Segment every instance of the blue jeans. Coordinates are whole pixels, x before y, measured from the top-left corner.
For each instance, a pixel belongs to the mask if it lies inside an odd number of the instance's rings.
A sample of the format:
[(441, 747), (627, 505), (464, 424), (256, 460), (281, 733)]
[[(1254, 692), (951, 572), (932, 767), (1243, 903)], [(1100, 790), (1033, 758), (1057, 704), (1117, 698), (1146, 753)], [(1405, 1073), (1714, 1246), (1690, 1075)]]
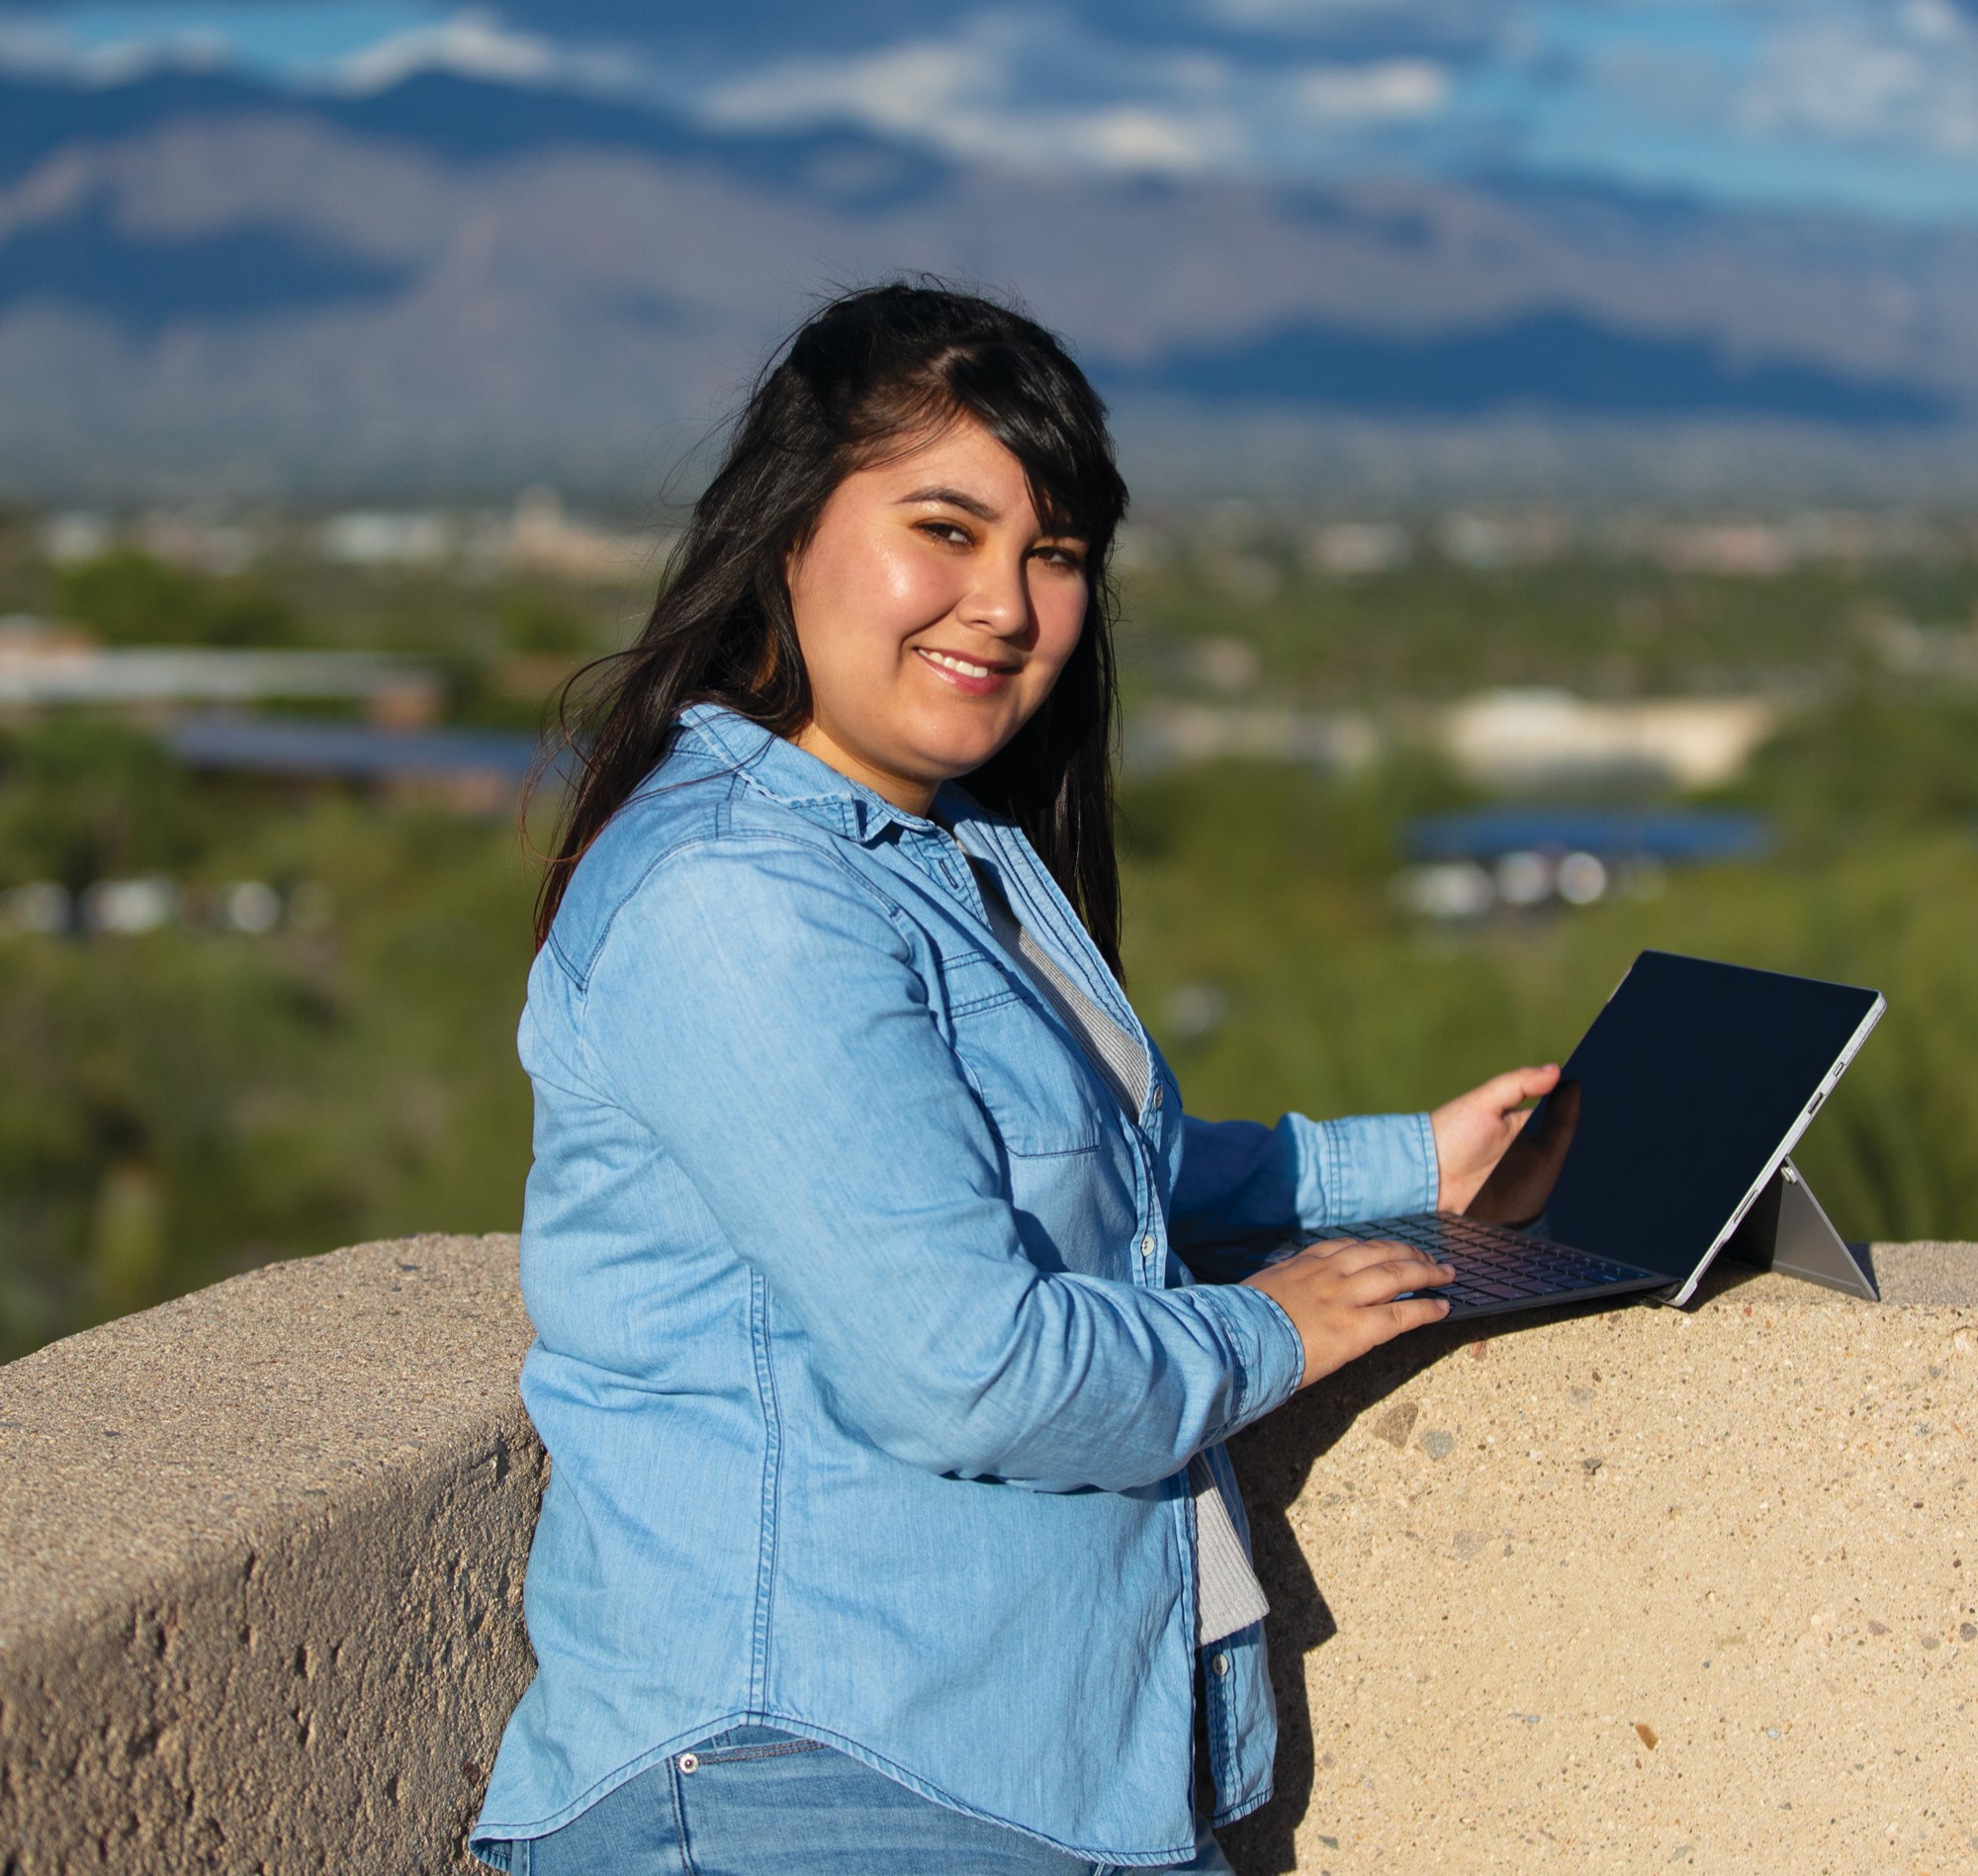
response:
[[(652, 1766), (547, 1836), (507, 1843), (509, 1876), (1101, 1876), (1112, 1867), (1068, 1855), (1010, 1829), (938, 1805), (834, 1748), (766, 1728), (746, 1726)], [(1231, 1868), (1203, 1826), (1195, 1857), (1173, 1870), (1226, 1876)]]

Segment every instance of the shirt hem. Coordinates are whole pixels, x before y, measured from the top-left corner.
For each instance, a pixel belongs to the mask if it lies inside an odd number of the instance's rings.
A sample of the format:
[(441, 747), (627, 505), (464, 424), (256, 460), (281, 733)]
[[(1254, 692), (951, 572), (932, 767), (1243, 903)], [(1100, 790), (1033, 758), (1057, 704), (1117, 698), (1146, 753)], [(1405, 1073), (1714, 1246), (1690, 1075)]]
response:
[(734, 1727), (753, 1725), (777, 1727), (822, 1742), (942, 1807), (1014, 1831), (1078, 1859), (1129, 1868), (1162, 1868), (1186, 1861), (1195, 1854), (1195, 1839), (1150, 1850), (1131, 1850), (1073, 1842), (968, 1803), (846, 1736), (791, 1714), (765, 1711), (732, 1715), (695, 1727), (641, 1754), (594, 1783), (583, 1797), (544, 1820), (524, 1825), (476, 1823), (467, 1847), (482, 1862), (480, 1846), (538, 1839), (565, 1826), (626, 1783), (670, 1757), (678, 1748)]
[(1220, 1830), (1252, 1815), (1270, 1802), (1275, 1795), (1274, 1781), (1267, 1777), (1259, 1790), (1214, 1812), (1210, 1819), (1211, 1830)]

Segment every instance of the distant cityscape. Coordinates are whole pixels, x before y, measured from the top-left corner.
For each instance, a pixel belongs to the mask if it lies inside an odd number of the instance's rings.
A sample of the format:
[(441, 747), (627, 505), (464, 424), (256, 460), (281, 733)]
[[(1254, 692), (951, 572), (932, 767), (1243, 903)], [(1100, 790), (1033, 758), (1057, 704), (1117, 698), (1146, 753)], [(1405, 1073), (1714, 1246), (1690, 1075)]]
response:
[[(1400, 514), (1311, 512), (1294, 504), (1231, 498), (1134, 520), (1123, 529), (1115, 554), (1120, 573), (1163, 568), (1183, 549), (1202, 557), (1220, 582), (1240, 596), (1260, 596), (1282, 583), (1289, 563), (1341, 581), (1390, 572), (1430, 557), (1477, 570), (1546, 565), (1575, 555), (1640, 561), (1674, 572), (1769, 579), (1804, 567), (1961, 559), (1978, 551), (1978, 513), (1905, 508), (1805, 507), (1774, 513), (1672, 513), (1604, 506), (1581, 512), (1556, 504), (1497, 508), (1462, 506)], [(603, 584), (652, 583), (677, 537), (676, 522), (575, 512), (553, 487), (527, 487), (508, 507), (362, 507), (313, 514), (212, 504), (128, 511), (69, 509), (48, 513), (39, 524), (40, 549), (54, 566), (84, 564), (118, 545), (131, 545), (168, 564), (219, 577), (239, 574), (284, 556), (354, 568), (449, 570), (470, 578), (524, 573)]]
[[(107, 711), (143, 726), (186, 768), (279, 785), (356, 787), (479, 816), (508, 814), (543, 749), (531, 732), (447, 723), (444, 672), (413, 655), (368, 651), (198, 645), (106, 645), (72, 621), (19, 614), (0, 619), (0, 723), (64, 709)], [(1132, 701), (1124, 746), (1129, 774), (1234, 759), (1292, 762), (1350, 777), (1397, 751), (1429, 749), (1465, 783), (1494, 799), (1644, 790), (1677, 796), (1724, 787), (1814, 692), (1788, 682), (1718, 694), (1587, 696), (1562, 688), (1495, 686), (1436, 701), (1392, 698), (1378, 708), (1318, 711), (1257, 701), (1258, 652), (1248, 639), (1211, 632), (1193, 639), (1186, 667)], [(1978, 547), (1978, 519), (1917, 511), (1836, 510), (1694, 516), (1464, 507), (1417, 515), (1303, 515), (1227, 500), (1131, 524), (1121, 539), (1117, 565), (1129, 581), (1187, 563), (1217, 593), (1251, 603), (1272, 599), (1292, 577), (1352, 585), (1433, 560), (1476, 573), (1540, 568), (1573, 557), (1638, 563), (1673, 574), (1764, 581), (1802, 569), (1964, 562)], [(554, 489), (534, 487), (505, 508), (365, 507), (311, 515), (212, 508), (51, 512), (33, 526), (38, 552), (52, 569), (86, 567), (122, 551), (224, 582), (275, 566), (316, 565), (371, 576), (434, 575), (472, 585), (534, 578), (566, 588), (633, 592), (657, 581), (675, 534), (569, 509)], [(1392, 883), (1396, 905), (1435, 923), (1659, 892), (1665, 868), (1763, 852), (1770, 833), (1754, 816), (1581, 809), (1414, 824), (1407, 862)], [(29, 880), (0, 895), (0, 931), (125, 937), (165, 927), (258, 935), (328, 920), (324, 893), (248, 879), (207, 890), (150, 875), (71, 885)], [(1978, 677), (1978, 626), (1970, 620), (1919, 622), (1883, 612), (1868, 639), (1885, 670), (1906, 679)]]

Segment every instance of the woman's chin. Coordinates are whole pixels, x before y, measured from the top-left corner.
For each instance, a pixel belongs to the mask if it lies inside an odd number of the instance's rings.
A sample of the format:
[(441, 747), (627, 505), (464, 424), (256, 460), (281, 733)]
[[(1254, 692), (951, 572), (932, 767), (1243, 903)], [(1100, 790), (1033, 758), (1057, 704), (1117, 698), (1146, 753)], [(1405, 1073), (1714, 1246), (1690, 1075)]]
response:
[(961, 725), (944, 725), (919, 742), (917, 766), (923, 774), (947, 779), (964, 777), (983, 765), (1008, 745), (1016, 728), (975, 722)]
[(965, 751), (951, 752), (942, 764), (943, 780), (952, 779), (965, 783), (968, 777), (986, 764), (1005, 747), (1007, 739), (977, 744)]

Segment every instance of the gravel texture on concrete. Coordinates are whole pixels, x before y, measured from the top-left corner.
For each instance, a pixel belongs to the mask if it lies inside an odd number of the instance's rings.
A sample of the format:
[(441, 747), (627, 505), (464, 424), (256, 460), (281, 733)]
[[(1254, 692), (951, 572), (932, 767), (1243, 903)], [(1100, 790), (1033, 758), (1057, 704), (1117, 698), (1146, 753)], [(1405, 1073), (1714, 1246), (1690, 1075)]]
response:
[(1647, 1306), (1495, 1320), (1423, 1332), (1377, 1352), (1243, 1435), (1236, 1454), (1273, 1613), (1269, 1627), (1284, 1732), (1275, 1804), (1226, 1835), (1238, 1871), (1261, 1872), (1709, 1871), (1715, 1876), (1891, 1876), (1978, 1869), (1978, 1246), (1882, 1246), (1872, 1252), (1887, 1301), (1872, 1305), (1779, 1276), (1725, 1272), (1690, 1310)]
[(11, 1876), (81, 1872), (391, 1872), (477, 1867), (461, 1848), (501, 1727), (531, 1668), (519, 1613), (522, 1570), (542, 1479), (542, 1459), (514, 1392), (529, 1330), (517, 1295), (513, 1238), (414, 1238), (268, 1268), (55, 1344), (0, 1371), (0, 1865)]
[[(1778, 1277), (1725, 1272), (1689, 1311), (1633, 1305), (1419, 1332), (1323, 1383), (1239, 1441), (1285, 1722), (1277, 1802), (1226, 1836), (1241, 1872), (1702, 1871), (1850, 1876), (1978, 1869), (1978, 1538), (1972, 1524), (1971, 1432), (1978, 1427), (1978, 1246), (1881, 1246), (1871, 1252), (1888, 1303), (1877, 1307)], [(462, 1846), (503, 1719), (530, 1671), (519, 1591), (544, 1466), (513, 1387), (529, 1332), (515, 1290), (515, 1240), (430, 1237), (273, 1267), (47, 1348), (0, 1374), (0, 1870), (15, 1876), (82, 1872), (406, 1872), (474, 1869)]]
[(1910, 1305), (1978, 1306), (1978, 1247), (1968, 1243), (1921, 1241), (1903, 1244), (1884, 1244), (1868, 1247), (1868, 1258), (1884, 1302)]

